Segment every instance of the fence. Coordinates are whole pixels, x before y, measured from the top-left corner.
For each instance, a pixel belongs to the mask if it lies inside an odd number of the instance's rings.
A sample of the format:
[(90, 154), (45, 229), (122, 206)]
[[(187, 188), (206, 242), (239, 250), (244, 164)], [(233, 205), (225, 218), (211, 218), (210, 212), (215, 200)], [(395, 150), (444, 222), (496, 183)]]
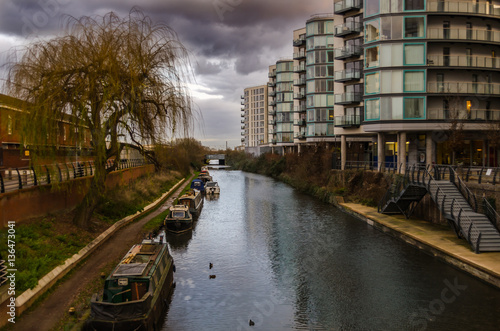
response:
[[(89, 176), (93, 176), (95, 169), (94, 161), (84, 161), (80, 162), (75, 162), (59, 164), (44, 165), (40, 166), (10, 169), (0, 171), (0, 193), (4, 193), (40, 185), (63, 182), (78, 178)], [(116, 170), (131, 168), (146, 165), (145, 159), (125, 159), (116, 164), (115, 160), (108, 160), (106, 164), (106, 169), (114, 168)]]

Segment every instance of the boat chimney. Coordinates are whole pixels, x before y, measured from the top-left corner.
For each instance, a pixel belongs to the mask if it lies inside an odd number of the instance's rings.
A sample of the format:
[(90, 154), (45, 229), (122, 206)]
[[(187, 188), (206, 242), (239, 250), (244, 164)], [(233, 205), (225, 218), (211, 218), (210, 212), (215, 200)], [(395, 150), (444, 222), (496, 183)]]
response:
[(163, 245), (163, 235), (160, 235), (159, 240), (161, 245), (162, 243)]

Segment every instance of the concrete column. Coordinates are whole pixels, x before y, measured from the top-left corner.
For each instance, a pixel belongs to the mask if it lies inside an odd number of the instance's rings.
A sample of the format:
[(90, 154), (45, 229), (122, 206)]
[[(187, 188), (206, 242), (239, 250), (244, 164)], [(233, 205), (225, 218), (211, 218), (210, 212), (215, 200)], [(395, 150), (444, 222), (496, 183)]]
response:
[(343, 135), (341, 137), (341, 169), (344, 170), (345, 170), (346, 163), (347, 157), (347, 148), (346, 137), (347, 136)]
[(385, 167), (384, 165), (385, 163), (385, 138), (384, 133), (378, 133), (377, 135), (378, 139), (377, 143), (378, 155), (378, 171), (383, 171)]
[(401, 173), (403, 174), (405, 173), (406, 165), (406, 132), (402, 132), (399, 134), (400, 140), (400, 157), (398, 157), (398, 168), (400, 164), (401, 166)]
[(434, 159), (434, 142), (432, 138), (432, 134), (429, 132), (427, 132), (426, 137), (426, 164), (427, 166), (431, 166)]

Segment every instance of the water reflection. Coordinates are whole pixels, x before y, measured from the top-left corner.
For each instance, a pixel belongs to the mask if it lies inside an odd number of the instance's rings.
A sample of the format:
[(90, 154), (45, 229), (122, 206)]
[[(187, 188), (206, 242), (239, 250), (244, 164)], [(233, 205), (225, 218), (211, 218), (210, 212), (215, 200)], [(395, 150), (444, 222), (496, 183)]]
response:
[[(348, 215), (342, 213), (333, 207), (301, 194), (286, 185), (262, 176), (235, 171), (211, 170), (211, 174), (221, 187), (220, 199), (206, 201), (191, 238), (183, 245), (169, 240), (177, 268), (176, 279), (177, 285), (163, 330), (424, 330), (438, 330), (467, 329), (496, 330), (499, 324), (500, 295), (499, 291), (416, 250)], [(255, 323), (249, 327), (250, 319)]]

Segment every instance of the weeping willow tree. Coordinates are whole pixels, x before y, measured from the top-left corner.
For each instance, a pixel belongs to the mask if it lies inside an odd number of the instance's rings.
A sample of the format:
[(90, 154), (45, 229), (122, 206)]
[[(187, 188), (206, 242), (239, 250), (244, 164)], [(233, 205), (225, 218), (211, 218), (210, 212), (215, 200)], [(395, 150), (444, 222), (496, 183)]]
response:
[(89, 227), (91, 216), (104, 194), (106, 177), (114, 168), (105, 169), (107, 161), (113, 159), (119, 163), (124, 142), (146, 154), (144, 146), (158, 144), (168, 135), (182, 130), (186, 133), (192, 122), (192, 103), (186, 84), (192, 73), (187, 51), (178, 39), (174, 31), (166, 25), (155, 23), (135, 7), (124, 19), (111, 12), (103, 16), (74, 18), (69, 16), (65, 21), (65, 35), (48, 40), (40, 40), (26, 46), (18, 60), (10, 63), (7, 85), (10, 94), (27, 102), (28, 108), (23, 121), (24, 143), (30, 146), (31, 154), (42, 155), (53, 152), (63, 122), (72, 124), (71, 138), (75, 145), (90, 143), (95, 163), (95, 172), (88, 193), (76, 210), (74, 221), (79, 227)]

